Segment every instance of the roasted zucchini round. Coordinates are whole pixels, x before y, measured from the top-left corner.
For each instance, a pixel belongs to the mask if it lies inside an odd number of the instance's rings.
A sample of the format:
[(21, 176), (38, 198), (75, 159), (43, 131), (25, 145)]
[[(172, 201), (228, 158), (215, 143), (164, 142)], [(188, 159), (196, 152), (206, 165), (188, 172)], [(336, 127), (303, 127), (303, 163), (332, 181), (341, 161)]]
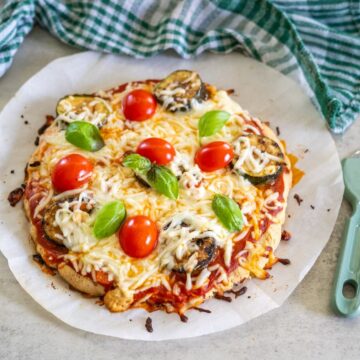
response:
[[(193, 245), (194, 249), (193, 251), (189, 251), (182, 259), (175, 264), (172, 270), (176, 272), (183, 273), (189, 271), (193, 273), (197, 273), (206, 267), (210, 262), (213, 258), (215, 253), (215, 239), (211, 237), (197, 237), (192, 240)], [(195, 254), (196, 260), (196, 265), (192, 269), (188, 269), (187, 266), (188, 265), (190, 258)]]
[(249, 180), (252, 184), (257, 185), (273, 181), (280, 175), (284, 164), (284, 155), (278, 144), (273, 140), (268, 137), (254, 134), (248, 134), (240, 137), (233, 143), (235, 155), (232, 165), (234, 170)]
[[(52, 241), (58, 244), (63, 245), (62, 235), (63, 235), (61, 230), (55, 221), (56, 212), (60, 209), (62, 204), (66, 201), (70, 202), (75, 200), (75, 198), (67, 198), (60, 201), (56, 201), (52, 202), (45, 208), (44, 213), (42, 220), (42, 228), (47, 239)], [(94, 206), (90, 203), (84, 199), (80, 206), (80, 210), (89, 213), (93, 210)]]
[[(182, 254), (181, 259), (174, 257), (174, 262), (171, 266), (171, 270), (175, 272), (182, 273), (188, 272), (193, 273), (198, 273), (208, 265), (214, 257), (216, 248), (216, 242), (214, 237), (210, 236), (209, 232), (203, 232), (198, 234), (187, 243), (186, 247), (186, 251)], [(195, 228), (185, 219), (179, 224), (174, 226), (171, 221), (164, 226), (163, 229), (165, 232), (170, 226), (174, 229), (179, 228), (188, 228), (190, 232)]]
[(86, 111), (90, 111), (91, 114), (98, 114), (99, 118), (95, 125), (102, 127), (106, 122), (110, 112), (103, 99), (90, 95), (68, 95), (58, 101), (56, 108), (56, 112), (57, 116), (71, 112), (76, 114), (80, 114)]
[(172, 73), (156, 85), (154, 92), (155, 96), (160, 104), (162, 104), (165, 109), (172, 112), (185, 111), (191, 109), (194, 101), (201, 102), (208, 98), (207, 90), (198, 73), (187, 70), (179, 70)]

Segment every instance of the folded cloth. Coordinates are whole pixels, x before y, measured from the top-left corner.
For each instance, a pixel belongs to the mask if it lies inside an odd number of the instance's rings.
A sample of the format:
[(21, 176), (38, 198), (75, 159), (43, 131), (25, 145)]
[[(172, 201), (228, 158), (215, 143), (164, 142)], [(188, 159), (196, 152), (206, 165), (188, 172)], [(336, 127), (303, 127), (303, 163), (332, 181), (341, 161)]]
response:
[(218, 53), (226, 53), (236, 50), (267, 64), (296, 80), (307, 92), (321, 111), (333, 133), (342, 133), (360, 113), (360, 2), (356, 0), (210, 0), (128, 0), (124, 1), (106, 0), (0, 0), (0, 77), (8, 69), (18, 48), (35, 22), (66, 43), (76, 47), (118, 54), (125, 54), (139, 58), (152, 56), (166, 49), (174, 49), (181, 57), (188, 58), (198, 55), (206, 50)]

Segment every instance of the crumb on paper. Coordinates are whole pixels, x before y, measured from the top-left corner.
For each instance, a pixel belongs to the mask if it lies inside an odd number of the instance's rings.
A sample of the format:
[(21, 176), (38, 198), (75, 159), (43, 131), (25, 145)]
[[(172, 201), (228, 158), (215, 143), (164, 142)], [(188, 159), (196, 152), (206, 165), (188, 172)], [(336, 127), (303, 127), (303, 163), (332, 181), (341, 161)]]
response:
[(193, 307), (192, 309), (196, 310), (200, 312), (207, 313), (211, 313), (211, 310), (206, 309), (198, 307)]
[(290, 265), (291, 263), (292, 262), (288, 259), (284, 258), (278, 258), (278, 262), (282, 264), (283, 265)]
[(231, 297), (218, 294), (215, 294), (214, 298), (215, 296), (215, 300), (216, 299), (228, 302), (232, 302), (232, 298)]
[(22, 186), (15, 189), (10, 192), (7, 199), (8, 199), (10, 206), (15, 207), (18, 202), (20, 202), (23, 196), (24, 192), (24, 188)]
[(145, 325), (146, 330), (150, 333), (154, 332), (153, 331), (152, 320), (149, 316), (146, 320)]
[(291, 233), (286, 230), (283, 230), (281, 234), (281, 240), (284, 241), (289, 241), (291, 238)]
[(296, 195), (295, 193), (294, 198), (297, 202), (299, 206), (300, 206), (303, 201), (303, 200), (297, 193)]
[(230, 293), (235, 295), (235, 299), (240, 296), (245, 294), (247, 290), (247, 288), (248, 287), (244, 286), (242, 287), (238, 290), (236, 290), (232, 289), (226, 292), (226, 293)]
[(330, 212), (332, 210), (329, 208), (328, 207), (327, 212)]

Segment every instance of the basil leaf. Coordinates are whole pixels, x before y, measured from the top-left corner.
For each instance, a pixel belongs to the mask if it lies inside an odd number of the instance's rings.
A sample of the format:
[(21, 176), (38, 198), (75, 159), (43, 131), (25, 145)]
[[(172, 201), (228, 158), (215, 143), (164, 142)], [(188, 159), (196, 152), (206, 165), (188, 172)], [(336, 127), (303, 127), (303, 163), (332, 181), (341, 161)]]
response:
[(176, 177), (171, 170), (164, 166), (153, 165), (147, 174), (147, 181), (155, 190), (171, 199), (177, 199), (179, 191), (178, 181)]
[(101, 208), (96, 216), (94, 225), (93, 232), (96, 238), (100, 239), (108, 237), (115, 233), (119, 228), (122, 222), (126, 216), (126, 210), (123, 202), (119, 201), (114, 201), (106, 204)]
[(84, 150), (94, 152), (99, 150), (106, 145), (103, 140), (97, 127), (89, 122), (80, 121), (76, 121), (69, 124), (66, 130), (65, 137), (68, 142)]
[(215, 213), (222, 224), (227, 229), (231, 232), (233, 232), (241, 230), (243, 223), (243, 218), (241, 210), (237, 203), (229, 197), (217, 194), (214, 198), (212, 202), (212, 208)]
[(212, 111), (206, 112), (200, 119), (198, 124), (199, 130), (199, 136), (201, 137), (214, 135), (216, 133), (221, 130), (230, 117), (230, 113), (229, 113), (225, 111), (218, 110), (214, 110)]
[(125, 157), (122, 162), (122, 165), (133, 170), (138, 173), (143, 174), (145, 174), (151, 167), (151, 161), (145, 157), (135, 153), (125, 156)]

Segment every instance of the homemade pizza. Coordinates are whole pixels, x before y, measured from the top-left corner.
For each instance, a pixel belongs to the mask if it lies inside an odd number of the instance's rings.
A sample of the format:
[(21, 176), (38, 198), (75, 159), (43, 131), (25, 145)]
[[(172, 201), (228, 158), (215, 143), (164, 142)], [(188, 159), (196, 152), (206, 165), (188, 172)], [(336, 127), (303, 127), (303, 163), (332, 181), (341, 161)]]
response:
[(89, 296), (101, 298), (111, 312), (120, 312), (135, 308), (175, 312), (182, 316), (188, 309), (196, 308), (208, 298), (221, 296), (251, 277), (265, 279), (269, 277), (268, 271), (279, 259), (273, 254), (281, 238), (281, 228), (284, 221), (288, 194), (292, 180), (291, 166), (283, 145), (267, 125), (252, 117), (230, 98), (230, 93), (203, 82), (197, 72), (179, 69), (163, 79), (131, 82), (110, 90), (87, 95), (70, 95), (58, 100), (55, 117), (49, 116), (38, 140), (38, 146), (27, 165), (24, 192), (24, 204), (36, 250), (47, 266), (55, 269), (71, 287)]

